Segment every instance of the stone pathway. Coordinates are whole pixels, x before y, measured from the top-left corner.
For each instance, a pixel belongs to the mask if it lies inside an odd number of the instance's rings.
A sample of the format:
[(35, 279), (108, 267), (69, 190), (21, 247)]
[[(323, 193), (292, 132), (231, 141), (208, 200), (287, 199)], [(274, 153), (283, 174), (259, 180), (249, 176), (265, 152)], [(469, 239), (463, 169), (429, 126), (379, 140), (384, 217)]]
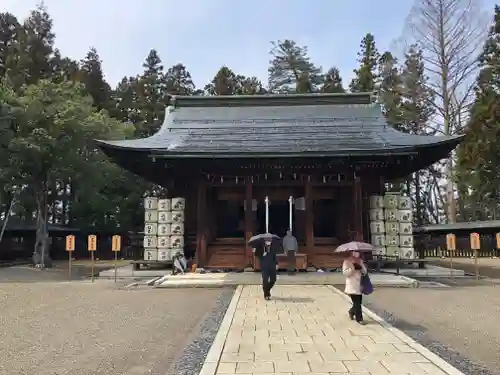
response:
[(208, 354), (200, 375), (228, 374), (279, 375), (325, 375), (329, 374), (414, 375), (464, 375), (399, 331), (387, 325), (371, 312), (365, 312), (366, 326), (361, 326), (349, 320), (347, 313), (350, 304), (343, 294), (328, 286), (277, 286), (273, 290), (273, 298), (270, 302), (263, 299), (260, 286), (239, 286), (216, 338)]

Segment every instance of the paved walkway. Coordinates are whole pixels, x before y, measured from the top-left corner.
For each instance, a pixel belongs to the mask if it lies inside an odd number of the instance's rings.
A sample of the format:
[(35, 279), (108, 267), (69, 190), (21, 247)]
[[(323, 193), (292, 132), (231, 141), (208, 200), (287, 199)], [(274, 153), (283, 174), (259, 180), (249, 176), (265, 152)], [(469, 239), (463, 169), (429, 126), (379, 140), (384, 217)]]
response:
[(413, 375), (457, 375), (461, 373), (399, 331), (382, 322), (376, 315), (365, 312), (366, 326), (361, 326), (349, 320), (347, 314), (349, 303), (343, 294), (328, 286), (278, 286), (273, 289), (273, 298), (270, 302), (263, 299), (261, 289), (257, 286), (239, 286), (216, 338), (212, 346), (200, 375), (226, 374), (283, 375), (369, 374), (374, 375), (406, 374)]

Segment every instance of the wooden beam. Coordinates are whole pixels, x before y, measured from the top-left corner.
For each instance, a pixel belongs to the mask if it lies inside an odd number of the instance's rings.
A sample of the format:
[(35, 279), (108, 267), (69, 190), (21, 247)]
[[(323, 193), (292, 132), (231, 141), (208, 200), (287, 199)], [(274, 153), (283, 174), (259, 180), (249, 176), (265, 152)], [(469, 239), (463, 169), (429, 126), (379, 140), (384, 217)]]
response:
[(353, 209), (354, 229), (353, 227), (354, 233), (354, 241), (363, 241), (363, 222), (362, 188), (361, 179), (358, 177), (356, 177), (354, 182), (353, 191)]
[(310, 180), (307, 180), (305, 184), (305, 191), (306, 213), (306, 220), (305, 224), (306, 238), (306, 249), (307, 253), (312, 253), (314, 246), (314, 222), (313, 201), (314, 203), (313, 196), (313, 189)]
[(253, 197), (252, 190), (252, 183), (248, 182), (245, 189), (245, 254), (246, 262), (247, 266), (252, 267), (253, 265), (253, 256), (252, 247), (248, 245), (248, 241), (253, 234), (253, 220), (252, 201)]
[(206, 217), (207, 195), (206, 185), (204, 181), (200, 181), (198, 184), (197, 201), (197, 238), (196, 242), (197, 244), (196, 253), (197, 267), (203, 267), (206, 263), (208, 261), (207, 256), (207, 240)]

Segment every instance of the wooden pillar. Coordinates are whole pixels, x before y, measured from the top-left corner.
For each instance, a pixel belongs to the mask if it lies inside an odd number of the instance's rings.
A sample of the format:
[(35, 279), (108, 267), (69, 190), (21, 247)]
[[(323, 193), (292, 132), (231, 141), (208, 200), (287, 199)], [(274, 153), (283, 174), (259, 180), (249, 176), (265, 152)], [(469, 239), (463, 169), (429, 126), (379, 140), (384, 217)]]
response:
[(246, 186), (245, 193), (245, 230), (244, 228), (245, 234), (245, 253), (246, 265), (250, 267), (254, 266), (253, 265), (253, 256), (252, 247), (248, 245), (248, 240), (252, 237), (253, 233), (253, 220), (252, 201), (253, 195), (252, 190), (252, 183), (248, 182)]
[(306, 216), (305, 224), (306, 244), (306, 249), (307, 253), (312, 253), (314, 246), (314, 223), (313, 200), (313, 196), (312, 187), (309, 177), (306, 182), (305, 189), (305, 194)]
[(198, 185), (197, 200), (197, 246), (196, 251), (197, 267), (204, 267), (207, 261), (207, 232), (206, 223), (207, 193), (207, 189), (206, 185), (204, 181), (200, 181)]
[(353, 222), (354, 240), (357, 241), (363, 241), (363, 216), (362, 193), (362, 186), (360, 177), (355, 177), (353, 187), (353, 216), (354, 224)]

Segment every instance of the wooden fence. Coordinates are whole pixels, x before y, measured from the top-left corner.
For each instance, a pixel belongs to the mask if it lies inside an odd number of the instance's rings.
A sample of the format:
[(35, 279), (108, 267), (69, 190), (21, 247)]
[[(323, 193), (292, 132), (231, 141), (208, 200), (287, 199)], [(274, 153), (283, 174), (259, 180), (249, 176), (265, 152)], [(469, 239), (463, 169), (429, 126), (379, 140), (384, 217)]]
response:
[[(460, 234), (456, 235), (456, 250), (453, 251), (447, 250), (446, 234), (417, 234), (414, 239), (415, 241), (415, 249), (417, 252), (419, 258), (440, 257), (473, 258), (475, 254), (475, 251), (471, 249), (470, 238), (470, 234)], [(479, 257), (487, 258), (500, 257), (500, 249), (498, 249), (496, 235), (494, 234), (480, 234), (480, 240), (481, 246), (477, 253)]]

